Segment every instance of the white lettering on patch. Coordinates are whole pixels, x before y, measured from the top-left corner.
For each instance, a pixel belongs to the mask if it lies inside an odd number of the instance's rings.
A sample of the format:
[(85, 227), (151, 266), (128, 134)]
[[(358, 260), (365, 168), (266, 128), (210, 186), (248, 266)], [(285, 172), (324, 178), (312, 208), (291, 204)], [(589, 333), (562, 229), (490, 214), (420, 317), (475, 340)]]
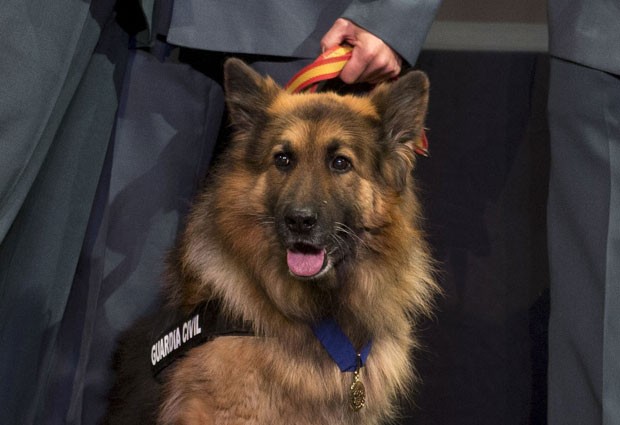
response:
[(200, 325), (199, 317), (198, 313), (189, 320), (184, 322), (181, 326), (175, 328), (155, 342), (151, 347), (150, 358), (152, 366), (156, 365), (169, 355), (186, 344), (202, 332)]

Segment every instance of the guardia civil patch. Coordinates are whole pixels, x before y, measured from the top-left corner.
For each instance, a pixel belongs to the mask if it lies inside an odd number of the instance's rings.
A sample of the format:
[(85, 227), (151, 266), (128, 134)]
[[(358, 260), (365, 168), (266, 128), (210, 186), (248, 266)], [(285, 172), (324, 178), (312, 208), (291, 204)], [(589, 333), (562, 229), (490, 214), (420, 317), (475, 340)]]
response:
[(171, 311), (163, 313), (166, 317), (160, 317), (160, 329), (153, 333), (158, 336), (151, 341), (150, 354), (149, 360), (153, 376), (157, 377), (162, 371), (176, 360), (185, 355), (190, 349), (222, 336), (248, 336), (253, 335), (250, 325), (244, 322), (231, 320), (222, 315), (219, 303), (214, 300), (199, 304), (189, 315), (179, 311)]

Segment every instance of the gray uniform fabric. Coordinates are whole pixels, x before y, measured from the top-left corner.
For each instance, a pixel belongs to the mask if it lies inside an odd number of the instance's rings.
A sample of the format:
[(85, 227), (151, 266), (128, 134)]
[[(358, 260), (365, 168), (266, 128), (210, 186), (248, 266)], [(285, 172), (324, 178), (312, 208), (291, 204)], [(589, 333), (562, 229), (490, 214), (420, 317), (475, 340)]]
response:
[(551, 140), (551, 163), (548, 208), (548, 224), (551, 288), (551, 306), (549, 328), (549, 402), (548, 420), (550, 425), (593, 424), (611, 425), (620, 423), (620, 244), (620, 6), (617, 1), (564, 1), (552, 0), (549, 6), (550, 26), (551, 74), (548, 110)]
[(618, 75), (620, 75), (620, 55), (617, 50), (620, 45), (620, 32), (619, 28), (620, 4), (617, 0), (549, 0), (548, 14), (549, 26), (549, 49), (552, 56)]
[(0, 241), (0, 346), (0, 424), (45, 423), (38, 417), (45, 395), (46, 385), (52, 373), (53, 353), (83, 238), (116, 111), (119, 86), (124, 68), (128, 38), (113, 21), (113, 2), (100, 2), (96, 5), (74, 1), (40, 2), (19, 0), (3, 2), (0, 11), (0, 50), (4, 54), (0, 64)]
[[(298, 57), (312, 58), (320, 52), (319, 38), (348, 7), (365, 26), (385, 30), (397, 50), (412, 64), (434, 16), (437, 0), (390, 2), (299, 2), (299, 9), (291, 8), (287, 2), (203, 2), (213, 7), (213, 13), (228, 8), (226, 16), (237, 16), (224, 27), (210, 26), (205, 20), (217, 15), (187, 14), (201, 2), (181, 1), (120, 2), (125, 10), (134, 7), (141, 13), (122, 19), (125, 31), (114, 20), (114, 1), (5, 2), (0, 10), (0, 28), (9, 29), (10, 37), (0, 37), (0, 50), (15, 60), (0, 62), (2, 81), (11, 83), (0, 85), (0, 423), (96, 424), (106, 407), (106, 394), (111, 381), (110, 362), (116, 335), (136, 318), (157, 305), (163, 257), (173, 241), (210, 160), (223, 116), (223, 94), (217, 77), (219, 55), (243, 51), (260, 71), (272, 73), (282, 84), (307, 61), (297, 61)], [(265, 23), (236, 13), (274, 11), (267, 26), (290, 50), (279, 50), (281, 45), (264, 31)], [(182, 39), (180, 28), (205, 40), (228, 40), (229, 45), (206, 45)], [(141, 50), (130, 51), (127, 30), (137, 32)], [(235, 48), (243, 38), (256, 43), (244, 49)], [(187, 24), (180, 19), (189, 15), (197, 20)], [(381, 5), (381, 13), (362, 11)], [(278, 12), (279, 4), (287, 4), (287, 10)], [(168, 44), (160, 40), (169, 32)]]
[[(47, 406), (64, 406), (72, 423), (97, 424), (106, 406), (106, 397), (111, 370), (111, 354), (117, 334), (147, 310), (158, 306), (158, 295), (166, 252), (171, 246), (195, 190), (199, 187), (214, 146), (213, 135), (218, 133), (223, 110), (223, 93), (221, 87), (187, 65), (166, 60), (162, 62), (148, 52), (134, 51), (130, 56), (114, 133), (98, 188), (96, 199), (59, 336), (62, 343), (56, 347), (56, 369), (46, 401)], [(76, 358), (76, 365), (66, 365), (66, 360)]]
[(199, 49), (226, 52), (259, 54), (297, 58), (314, 58), (320, 53), (319, 41), (338, 17), (345, 17), (381, 38), (411, 64), (415, 62), (441, 0), (405, 0), (351, 1), (315, 0), (311, 2), (303, 0), (249, 2), (241, 0), (231, 0), (224, 2), (216, 0), (188, 0), (175, 6), (167, 39), (174, 44)]

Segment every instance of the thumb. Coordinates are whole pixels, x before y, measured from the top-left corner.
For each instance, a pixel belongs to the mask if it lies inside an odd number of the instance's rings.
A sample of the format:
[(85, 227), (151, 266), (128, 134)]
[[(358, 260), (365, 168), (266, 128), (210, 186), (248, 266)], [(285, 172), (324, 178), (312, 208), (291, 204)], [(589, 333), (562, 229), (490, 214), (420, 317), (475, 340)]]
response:
[(348, 39), (351, 34), (352, 29), (349, 21), (342, 18), (338, 18), (334, 23), (321, 40), (321, 44), (322, 52), (332, 47), (340, 45), (344, 43)]

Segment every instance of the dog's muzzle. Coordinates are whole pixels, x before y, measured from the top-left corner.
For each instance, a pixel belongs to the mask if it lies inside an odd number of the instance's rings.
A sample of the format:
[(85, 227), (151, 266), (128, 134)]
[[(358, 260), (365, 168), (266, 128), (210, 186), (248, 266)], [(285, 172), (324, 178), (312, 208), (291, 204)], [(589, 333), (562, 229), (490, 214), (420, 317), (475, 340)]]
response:
[(283, 214), (282, 223), (279, 227), (287, 250), (287, 255), (286, 259), (289, 270), (294, 276), (304, 278), (314, 278), (320, 276), (330, 267), (330, 263), (326, 247), (325, 226), (320, 222), (318, 212), (311, 208), (290, 208)]

